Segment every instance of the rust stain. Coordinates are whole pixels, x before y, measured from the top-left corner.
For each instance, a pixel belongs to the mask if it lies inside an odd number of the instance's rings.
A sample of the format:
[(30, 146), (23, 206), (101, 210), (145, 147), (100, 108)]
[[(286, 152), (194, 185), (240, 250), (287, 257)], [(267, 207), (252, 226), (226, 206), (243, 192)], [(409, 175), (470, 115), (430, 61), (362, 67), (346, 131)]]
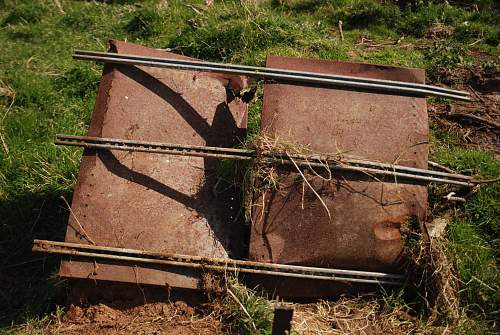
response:
[(380, 240), (386, 241), (393, 240), (401, 240), (401, 235), (400, 228), (402, 223), (407, 219), (407, 217), (403, 217), (397, 220), (386, 221), (374, 224), (373, 230), (376, 238)]

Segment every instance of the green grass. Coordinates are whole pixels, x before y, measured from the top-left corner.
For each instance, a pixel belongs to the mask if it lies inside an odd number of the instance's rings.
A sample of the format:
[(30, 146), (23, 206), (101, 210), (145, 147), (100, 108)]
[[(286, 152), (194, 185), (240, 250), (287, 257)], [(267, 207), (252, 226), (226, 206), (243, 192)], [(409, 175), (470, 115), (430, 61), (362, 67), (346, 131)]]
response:
[[(500, 300), (500, 271), (498, 262), (500, 253), (500, 184), (496, 183), (489, 185), (481, 185), (479, 191), (461, 208), (457, 208), (458, 214), (448, 228), (447, 235), (461, 281), (461, 294), (463, 305), (469, 313), (483, 319), (492, 324), (498, 319)], [(459, 139), (452, 133), (434, 128), (432, 140), (433, 146), (433, 159), (440, 163), (450, 167), (459, 172), (466, 172), (486, 179), (498, 177), (500, 169), (500, 162), (495, 159), (492, 154), (484, 151), (465, 149), (458, 145)], [(441, 191), (436, 192), (442, 196), (445, 192)]]
[[(468, 5), (476, 2), (479, 10), (439, 3), (401, 9), (397, 6), (372, 0), (348, 0), (330, 1), (312, 0), (264, 1), (260, 6), (251, 1), (218, 1), (208, 9), (202, 1), (116, 1), (112, 2), (60, 1), (64, 14), (53, 1), (31, 0), (0, 0), (0, 133), (5, 143), (0, 150), (0, 327), (32, 320), (42, 320), (64, 302), (65, 284), (54, 277), (58, 261), (30, 253), (32, 238), (63, 239), (68, 212), (60, 196), (70, 199), (78, 171), (80, 151), (55, 147), (52, 143), (55, 133), (84, 134), (88, 127), (101, 72), (100, 65), (72, 60), (71, 55), (74, 49), (106, 50), (108, 38), (119, 39), (158, 48), (169, 48), (175, 52), (208, 60), (263, 65), (267, 54), (355, 61), (426, 68), (431, 81), (457, 85), (446, 76), (450, 69), (476, 64), (494, 69), (499, 67), (500, 17), (497, 1), (467, 1)], [(448, 233), (463, 283), (462, 299), (471, 316), (479, 320), (490, 320), (498, 315), (498, 254), (499, 222), (498, 185), (484, 186), (459, 212)], [(497, 177), (500, 167), (489, 153), (462, 148), (452, 134), (435, 130), (433, 139), (435, 160), (461, 171), (471, 169), (481, 177)], [(249, 106), (249, 137), (258, 135), (262, 100), (262, 83), (257, 83), (256, 97)], [(433, 41), (425, 38), (430, 28), (438, 23), (452, 28), (453, 34)], [(374, 44), (396, 40), (405, 35), (399, 46), (388, 45), (371, 49), (359, 44), (361, 37), (371, 39)], [(491, 60), (483, 61), (470, 56), (471, 48), (489, 53)], [(341, 41), (337, 26), (339, 19), (343, 21), (345, 39)]]
[(273, 308), (271, 302), (265, 294), (256, 289), (252, 290), (240, 283), (237, 278), (232, 277), (227, 279), (227, 288), (223, 299), (219, 304), (222, 309), (222, 314), (226, 322), (229, 333), (248, 334), (271, 334), (272, 321), (273, 317)]

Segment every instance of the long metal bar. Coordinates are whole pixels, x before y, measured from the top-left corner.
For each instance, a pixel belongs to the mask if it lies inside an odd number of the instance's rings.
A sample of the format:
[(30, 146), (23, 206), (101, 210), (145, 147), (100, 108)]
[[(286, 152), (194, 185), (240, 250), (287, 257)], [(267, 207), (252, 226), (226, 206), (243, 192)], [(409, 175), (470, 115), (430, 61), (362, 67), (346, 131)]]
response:
[[(309, 161), (328, 162), (336, 161), (342, 163), (346, 163), (352, 166), (364, 167), (369, 168), (382, 169), (393, 172), (407, 172), (425, 176), (425, 175), (429, 176), (442, 177), (457, 179), (468, 181), (474, 179), (470, 176), (468, 176), (459, 174), (436, 171), (410, 167), (401, 165), (376, 162), (351, 158), (351, 156), (346, 156), (341, 158), (335, 159), (335, 155), (320, 155), (314, 154), (310, 155), (298, 154), (294, 154), (290, 156), (294, 159), (300, 159)], [(279, 153), (270, 153), (266, 155), (270, 157), (275, 157), (280, 159), (287, 158), (287, 154)]]
[(192, 70), (240, 75), (284, 81), (301, 82), (316, 84), (372, 90), (402, 94), (406, 94), (418, 96), (436, 96), (468, 101), (470, 98), (467, 92), (456, 91), (427, 85), (416, 86), (412, 84), (393, 81), (388, 81), (365, 78), (319, 74), (298, 71), (284, 70), (281, 69), (277, 70), (261, 67), (245, 67), (238, 65), (233, 65), (192, 61), (182, 61), (170, 59), (156, 58), (114, 53), (103, 53), (80, 51), (76, 50), (74, 57), (75, 59), (132, 65), (171, 68), (182, 70)]
[[(257, 157), (257, 151), (248, 149), (242, 149), (187, 145), (182, 145), (166, 143), (117, 139), (92, 137), (86, 136), (63, 135), (57, 134), (55, 143), (63, 145), (82, 146), (107, 149), (111, 149), (106, 144), (116, 145), (120, 147), (126, 146), (127, 150), (131, 150), (131, 147), (137, 147), (137, 151), (160, 153), (164, 153), (176, 155), (235, 159), (244, 160), (251, 160)], [(331, 163), (346, 163), (354, 166), (372, 168), (378, 168), (393, 172), (405, 172), (436, 177), (444, 177), (467, 181), (472, 180), (472, 177), (464, 175), (409, 167), (400, 165), (375, 162), (351, 158), (335, 158), (335, 155), (301, 154), (293, 154), (289, 155), (281, 152), (271, 152), (259, 154), (267, 158), (288, 161), (290, 157), (295, 160), (313, 162), (318, 162), (324, 167), (324, 162)]]
[(251, 66), (211, 62), (168, 58), (153, 57), (137, 55), (83, 50), (75, 50), (75, 56), (86, 56), (113, 57), (127, 59), (147, 60), (159, 62), (164, 62), (189, 65), (200, 65), (223, 69), (234, 69), (252, 71), (260, 73), (270, 73), (296, 75), (333, 79), (380, 84), (384, 84), (396, 86), (428, 89), (445, 93), (468, 96), (468, 92), (456, 90), (448, 88), (417, 83), (380, 79), (329, 74), (323, 73), (312, 72), (273, 68)]
[(202, 270), (209, 270), (225, 272), (230, 271), (235, 271), (243, 273), (299, 278), (335, 281), (397, 285), (404, 285), (405, 277), (401, 275), (384, 273), (312, 267), (267, 263), (228, 259), (211, 258), (195, 256), (149, 252), (148, 251), (100, 246), (42, 240), (34, 240), (33, 251), (44, 253), (112, 260), (128, 262), (192, 268)]
[(371, 175), (380, 175), (426, 182), (437, 182), (465, 186), (470, 186), (472, 181), (469, 176), (454, 174), (449, 174), (442, 172), (381, 163), (358, 160), (332, 160), (327, 156), (321, 157), (317, 155), (298, 155), (282, 153), (264, 153), (259, 155), (255, 150), (197, 146), (126, 140), (80, 136), (62, 135), (57, 135), (55, 144), (59, 145), (76, 146), (89, 148), (115, 150), (146, 152), (187, 156), (250, 160), (258, 158), (261, 163), (290, 165), (294, 162), (299, 166), (307, 168), (328, 168), (333, 170), (354, 172)]

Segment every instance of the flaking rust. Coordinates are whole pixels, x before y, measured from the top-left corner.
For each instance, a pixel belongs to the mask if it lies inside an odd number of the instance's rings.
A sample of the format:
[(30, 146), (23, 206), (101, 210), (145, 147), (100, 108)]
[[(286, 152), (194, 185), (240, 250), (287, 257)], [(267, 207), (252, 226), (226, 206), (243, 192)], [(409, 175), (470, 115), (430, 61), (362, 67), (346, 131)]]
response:
[[(240, 229), (236, 219), (240, 203), (238, 193), (231, 188), (214, 196), (213, 189), (216, 182), (216, 159), (207, 158), (172, 156), (150, 153), (85, 149), (72, 202), (72, 210), (65, 241), (77, 243), (88, 243), (81, 231), (82, 227), (96, 245), (211, 257), (227, 258), (241, 250), (232, 247), (232, 242), (240, 240)], [(121, 65), (105, 64), (88, 136), (119, 138), (134, 140), (169, 142), (183, 144), (231, 147), (244, 140), (247, 118), (247, 105), (229, 92), (245, 88), (246, 78), (198, 72)], [(165, 271), (151, 267), (131, 266), (117, 262), (98, 262), (65, 258), (61, 265), (60, 275), (64, 277), (112, 281), (197, 289), (199, 275), (188, 269)], [(111, 51), (115, 52), (157, 57), (186, 58), (175, 54), (111, 40)]]
[[(278, 189), (271, 188), (255, 194), (253, 200), (249, 257), (256, 261), (374, 271), (398, 271), (402, 263), (403, 244), (400, 231), (401, 225), (412, 216), (424, 221), (426, 215), (427, 199), (426, 186), (399, 181), (392, 177), (375, 177), (333, 173), (331, 181), (306, 172), (305, 176), (322, 201), (318, 197), (297, 172), (280, 169)], [(264, 100), (261, 128), (265, 137), (321, 153), (343, 153), (385, 163), (393, 163), (427, 169), (428, 124), (425, 99), (406, 96), (280, 83), (266, 83), (264, 89)], [(424, 83), (424, 70), (363, 64), (276, 57), (269, 57), (266, 66), (280, 68)], [(303, 289), (303, 283), (292, 282), (278, 287), (279, 295), (318, 296), (338, 293), (340, 289), (322, 287)]]

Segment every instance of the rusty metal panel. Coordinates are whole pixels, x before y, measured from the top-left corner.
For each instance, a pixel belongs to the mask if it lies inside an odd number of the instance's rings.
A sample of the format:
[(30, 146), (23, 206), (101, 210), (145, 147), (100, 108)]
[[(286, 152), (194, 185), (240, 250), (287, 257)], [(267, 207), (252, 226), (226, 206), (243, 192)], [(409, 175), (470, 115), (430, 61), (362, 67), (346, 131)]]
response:
[[(235, 221), (239, 208), (239, 199), (234, 189), (214, 193), (216, 160), (135, 152), (85, 150), (82, 158), (80, 171), (72, 202), (72, 215), (69, 221), (66, 237), (66, 242), (93, 243), (98, 245), (224, 258), (232, 252), (231, 240), (238, 239), (238, 226)], [(104, 70), (88, 135), (95, 136), (185, 144), (229, 147), (241, 142), (245, 134), (247, 115), (246, 104), (229, 93), (233, 89), (238, 90), (246, 84), (245, 78), (197, 72), (106, 64)], [(191, 288), (197, 288), (197, 277), (191, 270), (162, 271), (152, 268), (132, 267), (117, 263), (95, 263), (73, 259), (61, 261), (60, 276)], [(118, 41), (110, 41), (113, 52), (170, 58), (187, 58), (175, 54)]]
[[(294, 170), (281, 170), (279, 190), (270, 190), (255, 194), (252, 209), (252, 223), (249, 256), (252, 260), (280, 263), (374, 271), (396, 271), (401, 262), (403, 247), (400, 230), (401, 226), (411, 215), (423, 220), (426, 214), (427, 200), (426, 186), (395, 182), (393, 178), (375, 180), (369, 176), (343, 175), (334, 174), (331, 181), (326, 181), (310, 173), (306, 176), (329, 209), (331, 218), (317, 197)], [(264, 100), (261, 126), (263, 135), (323, 153), (343, 153), (375, 161), (398, 164), (427, 169), (428, 124), (425, 98), (421, 98), (311, 86), (295, 85), (291, 83), (266, 83), (264, 89)], [(268, 57), (266, 66), (270, 67), (424, 83), (424, 70), (353, 63), (278, 57)], [(322, 295), (319, 291), (310, 290), (305, 295)]]

